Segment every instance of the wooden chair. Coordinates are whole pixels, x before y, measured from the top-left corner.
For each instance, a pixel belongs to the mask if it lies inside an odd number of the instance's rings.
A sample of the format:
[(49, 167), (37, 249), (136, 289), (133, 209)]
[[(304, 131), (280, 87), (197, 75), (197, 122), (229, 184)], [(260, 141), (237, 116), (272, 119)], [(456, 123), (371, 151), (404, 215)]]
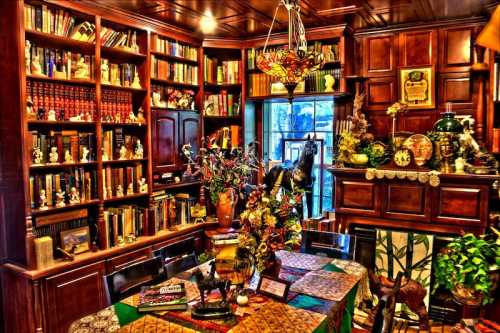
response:
[(162, 258), (167, 278), (171, 278), (181, 272), (185, 271), (198, 265), (197, 257), (195, 251), (195, 241), (193, 237), (191, 237), (165, 246), (155, 251), (154, 255)]
[(399, 272), (396, 278), (393, 289), (389, 289), (383, 288), (381, 291), (382, 295), (379, 299), (379, 303), (377, 306), (377, 310), (375, 315), (371, 333), (391, 333), (393, 326), (395, 310), (396, 302), (396, 295), (400, 288), (403, 275), (403, 273)]
[(341, 233), (308, 230), (303, 232), (302, 252), (312, 254), (326, 256), (339, 259), (352, 260), (354, 259), (356, 244), (356, 237), (353, 235)]
[(161, 257), (154, 257), (125, 267), (104, 277), (105, 288), (106, 288), (108, 304), (110, 305), (117, 302), (138, 292), (142, 286), (156, 284), (166, 279), (165, 271)]

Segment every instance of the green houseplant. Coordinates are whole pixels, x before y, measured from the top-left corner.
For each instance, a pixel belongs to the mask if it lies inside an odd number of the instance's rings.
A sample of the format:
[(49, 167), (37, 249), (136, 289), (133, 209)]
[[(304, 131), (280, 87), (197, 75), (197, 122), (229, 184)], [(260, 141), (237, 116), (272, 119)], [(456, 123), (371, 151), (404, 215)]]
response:
[(492, 275), (489, 273), (499, 269), (500, 262), (500, 252), (499, 239), (494, 240), (485, 236), (476, 237), (475, 235), (468, 233), (456, 238), (445, 247), (437, 257), (434, 270), (435, 278), (435, 290), (440, 286), (451, 291), (456, 300), (463, 304), (472, 305), (486, 304), (492, 301), (491, 293), (493, 288)]

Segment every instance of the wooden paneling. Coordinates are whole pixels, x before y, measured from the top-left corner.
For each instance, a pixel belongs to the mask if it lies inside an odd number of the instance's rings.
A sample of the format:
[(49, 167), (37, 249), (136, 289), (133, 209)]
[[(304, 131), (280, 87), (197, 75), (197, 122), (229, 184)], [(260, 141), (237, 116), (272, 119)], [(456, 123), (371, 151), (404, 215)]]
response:
[(160, 173), (175, 170), (178, 163), (178, 153), (179, 149), (178, 144), (178, 112), (162, 111), (154, 111), (152, 119), (153, 133), (152, 137), (153, 153), (153, 172), (157, 172)]
[(434, 124), (439, 117), (435, 110), (423, 110), (421, 111), (410, 111), (402, 116), (398, 117), (398, 127), (397, 127), (399, 131), (407, 131), (417, 133), (425, 133), (428, 131), (432, 130)]
[(386, 207), (383, 212), (383, 216), (391, 217), (396, 219), (422, 221), (430, 221), (430, 205), (429, 200), (426, 200), (428, 190), (425, 185), (410, 183), (395, 183), (389, 182), (385, 188), (385, 197)]
[(376, 138), (385, 138), (389, 132), (390, 133), (392, 121), (390, 117), (386, 115), (384, 111), (378, 112), (370, 112), (368, 115), (368, 120), (370, 124), (369, 132), (373, 134)]
[(464, 71), (469, 70), (473, 62), (472, 51), (473, 27), (468, 27), (466, 28), (455, 28), (443, 29), (439, 31), (440, 59), (439, 69), (441, 72)]
[(146, 247), (148, 248), (143, 248), (135, 251), (126, 253), (112, 258), (107, 260), (106, 261), (106, 273), (109, 274), (115, 271), (117, 271), (131, 264), (146, 260), (152, 256), (152, 251), (151, 247)]
[(488, 215), (488, 187), (474, 187), (451, 185), (444, 184), (436, 190), (435, 199), (436, 197), (434, 213), (436, 221), (440, 223), (445, 223), (462, 225), (469, 222), (478, 223), (486, 220)]
[(336, 209), (340, 211), (356, 212), (360, 214), (371, 215), (375, 215), (379, 214), (379, 208), (378, 191), (374, 183), (369, 182), (345, 180), (346, 179), (335, 179), (336, 187)]
[(394, 35), (382, 35), (380, 36), (371, 36), (364, 38), (363, 45), (363, 51), (364, 76), (379, 76), (396, 75), (396, 61), (397, 49)]
[(428, 65), (435, 64), (437, 59), (437, 32), (434, 30), (429, 30), (425, 31), (415, 31), (403, 32), (399, 34), (399, 66)]
[(47, 278), (44, 283), (46, 294), (46, 303), (45, 305), (48, 315), (45, 316), (47, 332), (56, 333), (66, 333), (70, 324), (74, 321), (86, 315), (93, 313), (102, 309), (106, 306), (106, 299), (103, 278), (105, 271), (104, 262), (99, 262), (77, 269)]
[(396, 92), (395, 94), (396, 85), (396, 81), (395, 77), (379, 77), (368, 79), (366, 83), (366, 89), (367, 95), (366, 99), (367, 103), (367, 108), (370, 110), (382, 110), (386, 109), (388, 105), (392, 104), (396, 98)]
[(439, 74), (439, 103), (441, 108), (444, 108), (444, 103), (450, 102), (454, 104), (453, 109), (472, 109), (473, 104), (472, 85), (470, 74), (469, 72), (464, 72), (462, 73), (445, 73)]

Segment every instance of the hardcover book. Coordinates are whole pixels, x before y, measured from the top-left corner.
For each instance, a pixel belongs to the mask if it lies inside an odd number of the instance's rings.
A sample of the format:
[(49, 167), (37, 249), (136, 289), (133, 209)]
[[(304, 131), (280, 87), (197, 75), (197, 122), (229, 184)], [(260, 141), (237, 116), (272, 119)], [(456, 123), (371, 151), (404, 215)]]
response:
[(141, 288), (140, 297), (138, 308), (139, 312), (163, 311), (176, 310), (186, 310), (188, 306), (187, 304), (188, 300), (184, 283), (180, 283), (175, 285), (144, 287)]

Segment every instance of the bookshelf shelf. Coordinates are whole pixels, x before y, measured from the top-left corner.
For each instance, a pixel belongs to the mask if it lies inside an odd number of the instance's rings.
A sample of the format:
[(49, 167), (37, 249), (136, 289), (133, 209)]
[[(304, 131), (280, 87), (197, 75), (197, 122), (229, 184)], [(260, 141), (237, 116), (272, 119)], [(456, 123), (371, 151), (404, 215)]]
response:
[(143, 93), (147, 91), (146, 89), (142, 88), (136, 88), (121, 86), (114, 85), (108, 84), (101, 84), (101, 87), (104, 88), (109, 89), (113, 89), (125, 91), (137, 92), (141, 92)]
[(153, 110), (166, 111), (170, 111), (187, 112), (196, 112), (198, 113), (199, 111), (195, 109), (196, 110), (187, 109), (183, 109), (173, 108), (163, 107), (151, 106), (152, 111)]
[(25, 75), (28, 79), (41, 81), (68, 84), (70, 84), (88, 86), (95, 86), (96, 82), (94, 80), (78, 79), (64, 79), (52, 78), (45, 76), (29, 75)]
[(178, 62), (180, 62), (193, 65), (197, 67), (198, 63), (196, 60), (193, 60), (181, 57), (171, 55), (160, 52), (154, 51), (150, 51), (150, 54), (155, 56), (156, 57), (162, 58), (173, 61)]
[(235, 88), (241, 89), (241, 83), (221, 83), (223, 84), (205, 82), (204, 85), (205, 89), (237, 89)]
[[(335, 99), (342, 98), (350, 96), (350, 94), (342, 92), (312, 92), (310, 93), (304, 93), (294, 94), (294, 101), (307, 100), (322, 100)], [(264, 96), (248, 96), (247, 99), (252, 101), (269, 100), (288, 100), (286, 95), (266, 95)]]
[(142, 158), (144, 159), (134, 159), (118, 160), (102, 161), (102, 164), (105, 165), (109, 165), (124, 164), (137, 163), (146, 162), (149, 160), (146, 158)]
[(52, 164), (36, 165), (32, 165), (30, 166), (30, 170), (43, 170), (62, 169), (66, 169), (76, 167), (83, 167), (90, 166), (95, 167), (97, 164), (97, 162), (87, 162), (83, 163), (62, 163)]
[(204, 119), (209, 120), (240, 120), (242, 119), (241, 115), (237, 115), (235, 116), (203, 116)]
[(192, 186), (196, 186), (201, 185), (201, 181), (199, 180), (195, 180), (197, 181), (184, 182), (168, 184), (154, 184), (154, 189), (155, 191), (166, 190), (170, 190), (179, 188), (183, 188)]
[(106, 204), (109, 203), (113, 203), (135, 199), (141, 198), (149, 196), (148, 193), (138, 193), (131, 195), (127, 195), (120, 197), (114, 197), (102, 200), (104, 201), (102, 202)]
[(28, 126), (31, 127), (94, 127), (96, 126), (96, 122), (77, 121), (56, 121), (34, 120), (29, 120), (28, 122)]
[(50, 34), (41, 32), (34, 30), (25, 30), (25, 39), (35, 43), (40, 46), (69, 49), (79, 51), (83, 53), (93, 53), (95, 48), (95, 43), (84, 42), (67, 37)]
[(121, 123), (111, 122), (103, 122), (100, 124), (104, 127), (127, 127), (138, 128), (142, 128), (146, 129), (148, 126), (147, 124), (133, 123), (125, 123), (119, 122)]
[(198, 89), (200, 87), (197, 85), (179, 82), (172, 81), (155, 78), (151, 78), (151, 82), (155, 83), (168, 85), (181, 87), (194, 89)]
[(145, 60), (146, 60), (147, 56), (148, 55), (140, 53), (124, 50), (124, 49), (109, 47), (101, 46), (101, 51), (103, 59), (104, 58), (110, 58), (116, 61), (117, 60), (122, 61), (141, 62)]
[(39, 216), (47, 215), (51, 214), (70, 210), (78, 208), (82, 208), (91, 206), (99, 204), (99, 200), (87, 200), (89, 201), (82, 202), (78, 204), (66, 204), (66, 206), (62, 207), (51, 207), (47, 210), (33, 209), (31, 213), (34, 217)]

